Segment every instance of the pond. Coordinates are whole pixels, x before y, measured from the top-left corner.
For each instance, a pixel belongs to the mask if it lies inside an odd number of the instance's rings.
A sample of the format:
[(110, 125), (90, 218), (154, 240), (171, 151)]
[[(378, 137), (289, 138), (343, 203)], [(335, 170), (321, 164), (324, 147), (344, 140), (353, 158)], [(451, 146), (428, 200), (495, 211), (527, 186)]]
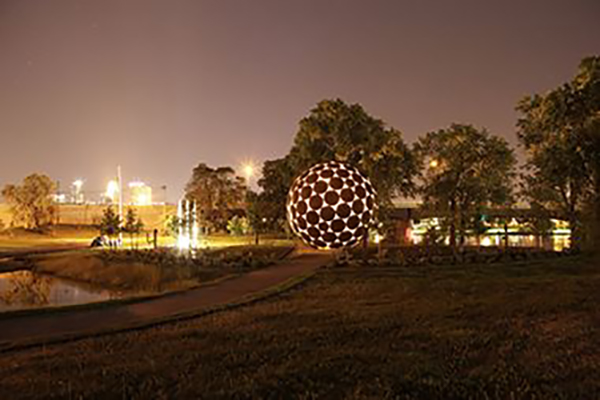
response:
[(36, 308), (62, 306), (91, 303), (121, 298), (125, 296), (122, 293), (103, 289), (97, 290), (81, 284), (26, 270), (20, 270), (11, 272), (0, 273), (0, 312)]

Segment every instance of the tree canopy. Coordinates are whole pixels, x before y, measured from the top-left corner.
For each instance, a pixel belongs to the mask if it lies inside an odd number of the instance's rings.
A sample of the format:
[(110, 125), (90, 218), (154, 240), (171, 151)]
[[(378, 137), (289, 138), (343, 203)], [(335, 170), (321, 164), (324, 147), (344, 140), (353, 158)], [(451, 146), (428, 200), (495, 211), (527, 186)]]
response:
[(208, 227), (218, 230), (225, 230), (227, 226), (227, 222), (235, 209), (240, 209), (244, 207), (244, 202), (246, 187), (244, 178), (236, 176), (234, 169), (227, 167), (211, 168), (203, 162), (193, 169), (191, 180), (187, 183), (185, 192), (187, 199), (196, 201), (200, 222)]
[(144, 223), (138, 215), (136, 209), (130, 207), (127, 211), (125, 218), (124, 224), (122, 228), (122, 231), (129, 234), (130, 238), (130, 245), (133, 249), (134, 245), (133, 240), (134, 236), (137, 237), (142, 232), (144, 227)]
[(357, 168), (371, 180), (378, 194), (380, 202), (389, 203), (394, 196), (410, 194), (414, 189), (413, 178), (417, 171), (417, 165), (408, 146), (404, 142), (401, 132), (393, 128), (386, 126), (384, 122), (371, 116), (358, 104), (349, 105), (339, 99), (321, 101), (311, 110), (309, 115), (301, 120), (289, 155), (292, 167), (296, 174), (317, 163), (333, 160), (347, 163)]
[(450, 243), (455, 247), (457, 232), (463, 237), (467, 228), (483, 206), (507, 204), (511, 197), (511, 180), (514, 175), (515, 158), (512, 150), (504, 139), (490, 134), (484, 129), (477, 129), (470, 125), (453, 124), (449, 128), (428, 133), (415, 144), (415, 150), (424, 169), (420, 189), (425, 207), (430, 207), (441, 212), (450, 230)]
[(103, 215), (99, 226), (101, 234), (109, 236), (111, 238), (121, 232), (121, 219), (117, 213), (116, 213), (111, 205), (110, 205), (103, 210)]
[(4, 187), (1, 194), (10, 205), (13, 218), (13, 223), (22, 224), (29, 229), (39, 229), (51, 224), (55, 218), (56, 209), (52, 195), (55, 191), (56, 185), (47, 175), (34, 173), (26, 177), (20, 185), (9, 184)]
[(279, 159), (266, 161), (263, 165), (261, 178), (258, 181), (258, 185), (263, 189), (260, 193), (249, 197), (251, 210), (256, 210), (260, 215), (260, 219), (267, 218), (271, 223), (270, 227), (275, 228), (285, 220), (286, 216), (285, 206), (289, 189), (296, 173), (289, 156)]
[(294, 178), (308, 168), (316, 163), (334, 160), (347, 163), (357, 168), (371, 180), (378, 194), (378, 201), (382, 207), (390, 205), (393, 198), (400, 195), (408, 195), (414, 192), (414, 177), (417, 172), (417, 164), (409, 147), (405, 144), (401, 132), (388, 126), (382, 121), (371, 116), (358, 104), (347, 104), (339, 99), (321, 101), (301, 120), (290, 153), (283, 158), (265, 162), (263, 169), (263, 178), (257, 183), (274, 203), (275, 214), (282, 219), (286, 217), (284, 208), (287, 194)]
[(600, 57), (595, 56), (583, 59), (575, 76), (568, 82), (544, 94), (536, 94), (523, 98), (516, 108), (521, 115), (518, 122), (518, 137), (527, 152), (527, 173), (524, 191), (526, 196), (532, 203), (547, 209), (558, 210), (569, 220), (572, 232), (572, 246), (577, 249), (580, 244), (580, 227), (582, 223), (582, 213), (587, 205), (594, 205), (595, 222), (593, 226), (594, 232), (594, 247), (600, 247)]

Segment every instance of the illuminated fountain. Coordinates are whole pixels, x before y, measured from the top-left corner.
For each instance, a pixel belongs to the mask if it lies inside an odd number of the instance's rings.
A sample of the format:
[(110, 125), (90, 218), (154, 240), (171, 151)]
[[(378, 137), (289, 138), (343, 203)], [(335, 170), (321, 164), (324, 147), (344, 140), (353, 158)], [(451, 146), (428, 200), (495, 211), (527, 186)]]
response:
[(194, 250), (198, 248), (199, 243), (198, 239), (199, 235), (199, 227), (197, 219), (197, 206), (195, 201), (185, 200), (181, 199), (178, 204), (177, 214), (178, 222), (178, 228), (177, 247), (181, 250)]

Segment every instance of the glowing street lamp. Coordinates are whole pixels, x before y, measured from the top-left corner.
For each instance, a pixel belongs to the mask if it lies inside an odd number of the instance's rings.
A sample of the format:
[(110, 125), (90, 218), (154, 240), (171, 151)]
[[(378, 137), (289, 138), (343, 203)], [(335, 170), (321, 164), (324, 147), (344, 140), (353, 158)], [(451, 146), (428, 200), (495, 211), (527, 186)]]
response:
[(436, 159), (431, 159), (429, 163), (429, 166), (432, 168), (437, 168), (439, 165), (439, 161)]
[(243, 166), (243, 170), (247, 180), (249, 182), (251, 177), (254, 175), (254, 165), (251, 163), (247, 163)]
[[(250, 184), (250, 180), (251, 178), (254, 174), (254, 166), (252, 162), (248, 162), (244, 164), (243, 164), (242, 168), (244, 173), (246, 177), (246, 184), (247, 182), (246, 191), (246, 196), (245, 207), (246, 217), (249, 221), (249, 210), (250, 206), (249, 202)], [(258, 241), (258, 236), (256, 240)]]

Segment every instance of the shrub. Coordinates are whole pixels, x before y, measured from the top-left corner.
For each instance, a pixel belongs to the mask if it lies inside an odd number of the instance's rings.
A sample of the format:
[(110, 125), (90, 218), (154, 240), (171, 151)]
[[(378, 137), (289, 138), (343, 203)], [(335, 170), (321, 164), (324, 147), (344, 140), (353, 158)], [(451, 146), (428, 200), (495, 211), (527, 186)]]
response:
[(247, 218), (243, 217), (233, 216), (229, 221), (227, 225), (227, 229), (229, 233), (235, 236), (239, 236), (248, 234), (249, 230), (249, 223)]

